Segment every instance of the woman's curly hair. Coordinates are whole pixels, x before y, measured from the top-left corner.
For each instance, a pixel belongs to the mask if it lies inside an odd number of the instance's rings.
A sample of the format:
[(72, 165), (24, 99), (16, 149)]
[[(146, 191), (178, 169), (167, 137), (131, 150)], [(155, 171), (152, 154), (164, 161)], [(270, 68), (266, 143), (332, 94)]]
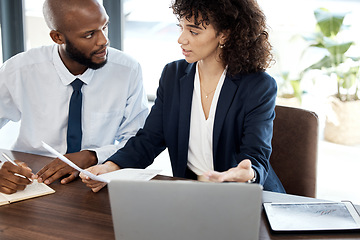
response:
[(171, 8), (179, 20), (183, 18), (190, 20), (193, 16), (196, 25), (202, 24), (206, 27), (207, 24), (212, 24), (217, 33), (223, 32), (229, 34), (227, 38), (220, 57), (224, 64), (228, 66), (228, 72), (232, 75), (239, 73), (247, 73), (264, 71), (269, 67), (273, 60), (271, 52), (272, 47), (269, 41), (266, 22), (266, 17), (255, 0), (173, 0)]

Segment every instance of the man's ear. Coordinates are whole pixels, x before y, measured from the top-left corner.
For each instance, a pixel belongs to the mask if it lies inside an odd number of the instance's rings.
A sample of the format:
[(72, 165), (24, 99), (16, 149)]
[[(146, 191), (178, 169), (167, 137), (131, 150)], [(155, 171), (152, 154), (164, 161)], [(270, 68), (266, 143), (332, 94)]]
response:
[(63, 34), (55, 30), (51, 30), (50, 32), (50, 36), (53, 41), (58, 44), (64, 44), (65, 42), (65, 38)]

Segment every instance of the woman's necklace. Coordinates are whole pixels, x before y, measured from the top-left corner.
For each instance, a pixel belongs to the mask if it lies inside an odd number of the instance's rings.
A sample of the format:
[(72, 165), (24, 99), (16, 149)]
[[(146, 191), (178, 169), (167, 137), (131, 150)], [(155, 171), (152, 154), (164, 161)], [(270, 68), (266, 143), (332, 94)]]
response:
[(210, 98), (208, 97), (210, 96), (215, 92), (216, 88), (215, 86), (215, 89), (209, 92), (206, 92), (200, 84), (200, 87), (205, 96), (206, 99)]

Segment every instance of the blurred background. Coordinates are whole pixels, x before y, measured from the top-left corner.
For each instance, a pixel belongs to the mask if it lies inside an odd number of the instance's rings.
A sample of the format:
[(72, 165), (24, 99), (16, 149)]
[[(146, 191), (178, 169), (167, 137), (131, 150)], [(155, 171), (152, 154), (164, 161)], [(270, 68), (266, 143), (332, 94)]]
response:
[[(278, 82), (278, 104), (298, 107), (314, 111), (319, 117), (320, 129), (319, 133), (317, 198), (339, 201), (349, 200), (360, 205), (360, 193), (359, 189), (360, 179), (358, 172), (360, 168), (360, 100), (353, 101), (352, 97), (358, 95), (359, 80), (360, 0), (257, 0), (267, 17), (270, 38), (276, 62), (267, 72)], [(177, 22), (170, 8), (171, 0), (122, 0), (121, 9), (122, 23), (111, 27), (120, 28), (120, 42), (114, 42), (110, 45), (120, 48), (140, 62), (143, 71), (144, 83), (150, 102), (154, 99), (161, 71), (166, 63), (183, 58), (177, 39), (179, 34)], [(23, 0), (24, 50), (44, 45), (52, 44), (47, 27), (42, 16), (42, 0)], [(10, 149), (17, 136), (19, 123), (9, 123), (0, 130), (0, 148)], [(159, 156), (151, 167), (163, 169), (163, 175), (172, 175), (166, 150)], [(338, 102), (352, 105), (341, 105), (340, 109), (349, 109), (350, 114), (342, 112), (335, 116), (333, 105), (339, 106)], [(110, 16), (110, 25), (118, 24)], [(2, 50), (0, 46), (0, 63), (3, 62)], [(350, 124), (347, 128), (342, 120)], [(344, 100), (346, 94), (351, 97)]]

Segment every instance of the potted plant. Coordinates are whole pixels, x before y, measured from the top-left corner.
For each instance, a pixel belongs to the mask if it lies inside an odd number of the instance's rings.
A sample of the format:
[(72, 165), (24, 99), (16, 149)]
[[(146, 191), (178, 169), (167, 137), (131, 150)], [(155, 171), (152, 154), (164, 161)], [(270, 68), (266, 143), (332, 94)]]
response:
[(332, 110), (327, 116), (324, 131), (324, 138), (329, 141), (341, 144), (352, 145), (360, 144), (360, 103), (358, 90), (359, 88), (359, 67), (360, 63), (358, 57), (352, 57), (348, 55), (349, 50), (355, 43), (352, 41), (341, 41), (339, 36), (341, 31), (348, 28), (343, 22), (347, 13), (339, 13), (331, 12), (324, 8), (320, 8), (313, 11), (316, 19), (317, 31), (308, 37), (303, 38), (310, 43), (309, 47), (323, 50), (324, 56), (317, 62), (308, 67), (305, 71), (309, 71), (313, 69), (319, 69), (337, 83), (337, 93), (329, 98)]
[(278, 85), (278, 94), (276, 102), (277, 105), (282, 105), (294, 107), (301, 107), (302, 97), (303, 92), (302, 91), (300, 86), (301, 78), (301, 77), (296, 78), (292, 77), (290, 77), (290, 73), (287, 71), (283, 71), (280, 75), (275, 77)]

